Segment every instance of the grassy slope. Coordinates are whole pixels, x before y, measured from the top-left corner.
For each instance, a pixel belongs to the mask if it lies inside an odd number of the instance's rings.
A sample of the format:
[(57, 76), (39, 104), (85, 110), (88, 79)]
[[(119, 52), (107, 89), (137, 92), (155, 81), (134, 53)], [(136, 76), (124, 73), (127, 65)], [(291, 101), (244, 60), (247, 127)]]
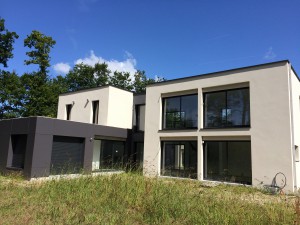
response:
[(112, 176), (88, 177), (71, 180), (49, 181), (41, 183), (25, 181), (0, 177), (0, 224), (132, 224), (262, 224), (293, 224), (295, 217), (294, 197), (288, 196), (271, 196), (254, 189), (240, 186), (229, 186), (221, 185), (214, 187), (206, 187), (197, 181), (166, 179), (149, 179), (136, 174), (121, 174)]

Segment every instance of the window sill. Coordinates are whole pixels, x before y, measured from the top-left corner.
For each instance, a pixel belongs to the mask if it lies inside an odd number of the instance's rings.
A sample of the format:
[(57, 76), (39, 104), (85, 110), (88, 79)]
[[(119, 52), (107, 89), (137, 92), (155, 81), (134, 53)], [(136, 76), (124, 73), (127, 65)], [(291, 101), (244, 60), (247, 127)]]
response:
[(244, 130), (249, 129), (252, 127), (250, 126), (236, 126), (234, 127), (214, 127), (202, 128), (199, 130), (223, 130), (238, 129), (246, 129)]
[(181, 132), (188, 131), (186, 132), (193, 131), (198, 131), (198, 128), (186, 128), (182, 129), (167, 129), (157, 130), (160, 132)]

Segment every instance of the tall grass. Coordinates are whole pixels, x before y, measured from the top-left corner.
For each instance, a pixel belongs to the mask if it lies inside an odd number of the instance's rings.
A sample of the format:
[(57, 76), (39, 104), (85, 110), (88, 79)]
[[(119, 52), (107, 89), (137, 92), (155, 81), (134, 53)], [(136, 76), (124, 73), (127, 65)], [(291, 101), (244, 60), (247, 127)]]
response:
[(126, 173), (110, 176), (86, 177), (69, 180), (65, 179), (42, 182), (28, 182), (0, 177), (0, 224), (293, 224), (296, 219), (294, 204), (287, 196), (273, 196), (265, 194), (255, 189), (241, 186), (229, 186), (221, 185), (214, 187), (203, 186), (200, 182), (188, 180), (147, 178), (135, 173)]

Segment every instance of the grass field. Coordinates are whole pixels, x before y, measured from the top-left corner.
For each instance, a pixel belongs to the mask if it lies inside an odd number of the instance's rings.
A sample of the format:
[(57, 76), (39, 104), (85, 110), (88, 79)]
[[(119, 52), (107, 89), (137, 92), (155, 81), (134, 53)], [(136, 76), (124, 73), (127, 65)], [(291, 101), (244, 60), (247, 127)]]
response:
[(268, 224), (298, 224), (297, 217), (300, 213), (299, 202), (295, 196), (271, 195), (250, 187), (220, 185), (213, 187), (204, 186), (201, 182), (188, 180), (147, 178), (133, 172), (109, 176), (85, 177), (70, 180), (64, 179), (53, 181), (40, 181), (30, 182), (14, 177), (0, 177), (0, 224), (133, 224), (249, 224), (253, 225)]

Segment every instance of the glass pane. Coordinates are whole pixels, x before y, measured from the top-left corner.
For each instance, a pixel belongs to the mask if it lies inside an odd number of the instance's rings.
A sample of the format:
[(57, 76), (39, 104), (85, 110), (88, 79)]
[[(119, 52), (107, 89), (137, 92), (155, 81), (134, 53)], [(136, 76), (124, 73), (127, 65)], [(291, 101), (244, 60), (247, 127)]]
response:
[(182, 142), (164, 142), (162, 152), (162, 175), (169, 176), (180, 177), (197, 178), (197, 141), (186, 142), (188, 141), (184, 141)]
[(251, 164), (251, 146), (250, 142), (228, 142), (228, 174), (230, 177), (230, 181), (233, 182), (251, 184), (252, 179)]
[(222, 127), (226, 125), (226, 93), (224, 92), (216, 92), (214, 93), (206, 93), (205, 96), (205, 107), (204, 111), (205, 117), (205, 126), (206, 128), (215, 127)]
[(125, 146), (124, 142), (120, 141), (105, 140), (101, 140), (100, 162), (100, 169), (122, 169), (123, 165), (123, 158), (124, 154)]
[(206, 142), (204, 155), (205, 159), (205, 169), (204, 167), (205, 174), (204, 178), (212, 180), (231, 182), (237, 183), (250, 184), (252, 183), (251, 160), (251, 146), (250, 142), (245, 141), (241, 142), (236, 141), (220, 142)]
[(250, 110), (249, 93), (249, 89), (240, 89), (238, 90), (232, 90), (227, 92), (227, 113), (229, 109), (230, 111), (230, 115), (227, 115), (227, 126), (243, 126), (250, 125)]
[(193, 128), (198, 126), (198, 96), (196, 95), (191, 95), (187, 96), (182, 96), (181, 99), (181, 112), (185, 115), (181, 117), (182, 119), (182, 123), (183, 127), (188, 128)]
[(165, 110), (164, 121), (164, 128), (177, 128), (181, 127), (181, 122), (180, 103), (180, 97), (176, 97), (174, 98), (168, 98), (164, 99)]

